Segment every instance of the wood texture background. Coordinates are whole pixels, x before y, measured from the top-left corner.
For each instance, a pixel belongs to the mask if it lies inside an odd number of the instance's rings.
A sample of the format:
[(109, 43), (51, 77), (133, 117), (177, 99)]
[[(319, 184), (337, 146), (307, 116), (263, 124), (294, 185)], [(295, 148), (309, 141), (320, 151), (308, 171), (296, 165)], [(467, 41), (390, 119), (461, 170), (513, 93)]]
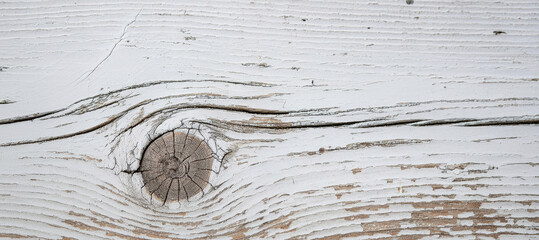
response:
[[(403, 1), (206, 1), (202, 2), (60, 1), (1, 1), (0, 8), (0, 238), (83, 239), (206, 239), (261, 239), (393, 239), (450, 238), (537, 239), (539, 232), (538, 204), (539, 120), (539, 2), (535, 0), (416, 1), (410, 6)], [(140, 188), (140, 175), (133, 172), (149, 139), (175, 128), (197, 128), (223, 162), (212, 176), (204, 194), (181, 204), (161, 206), (150, 201)]]

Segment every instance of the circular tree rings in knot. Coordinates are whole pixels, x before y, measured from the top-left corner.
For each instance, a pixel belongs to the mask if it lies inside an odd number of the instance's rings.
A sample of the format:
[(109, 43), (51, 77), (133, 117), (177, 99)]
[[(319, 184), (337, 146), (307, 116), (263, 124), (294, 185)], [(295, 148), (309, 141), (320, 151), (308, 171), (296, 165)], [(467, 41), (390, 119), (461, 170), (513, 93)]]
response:
[(177, 132), (168, 132), (153, 140), (147, 147), (144, 152), (140, 165), (144, 186), (151, 196), (164, 202), (180, 201), (192, 197), (203, 191), (208, 183), (212, 167), (213, 157), (211, 149), (206, 142), (193, 134)]

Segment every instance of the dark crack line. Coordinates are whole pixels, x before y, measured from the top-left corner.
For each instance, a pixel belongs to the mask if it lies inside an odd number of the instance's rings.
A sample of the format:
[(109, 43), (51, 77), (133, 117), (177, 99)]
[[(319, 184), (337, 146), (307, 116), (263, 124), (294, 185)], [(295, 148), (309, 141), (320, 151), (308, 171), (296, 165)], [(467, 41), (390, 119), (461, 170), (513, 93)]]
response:
[(189, 195), (187, 191), (186, 190), (185, 185), (182, 184), (182, 187), (186, 195), (187, 201), (189, 201)]
[[(162, 140), (165, 147), (165, 149), (167, 156), (170, 156), (170, 152), (168, 151), (168, 147), (166, 141), (164, 140), (165, 139), (160, 137), (161, 141)], [(165, 134), (167, 134), (166, 132)]]
[[(205, 105), (186, 105), (182, 106), (180, 104), (172, 106), (165, 107), (152, 112), (145, 116), (135, 123), (121, 131), (115, 136), (112, 142), (115, 142), (117, 138), (126, 132), (129, 131), (145, 121), (150, 118), (157, 114), (162, 113), (169, 111), (176, 111), (184, 109), (212, 109), (229, 111), (242, 112), (254, 114), (258, 114), (265, 115), (265, 114), (272, 115), (285, 115), (298, 112), (307, 112), (313, 110), (288, 111), (284, 111), (261, 109), (255, 109), (243, 106), (233, 106)], [(146, 100), (138, 104), (125, 110), (124, 109), (124, 113), (133, 109), (147, 104), (154, 100)], [(194, 121), (195, 123), (198, 121)]]
[[(277, 85), (260, 82), (241, 82), (225, 80), (209, 79), (199, 79), (201, 80), (193, 79), (186, 79), (182, 80), (162, 80), (133, 85), (126, 87), (107, 92), (107, 93), (100, 94), (93, 96), (81, 99), (71, 104), (70, 106), (80, 103), (87, 100), (108, 96), (113, 94), (136, 89), (149, 87), (163, 84), (178, 83), (191, 83), (189, 82), (198, 83), (203, 83), (207, 82), (222, 83), (238, 85), (252, 86), (257, 87), (268, 87), (279, 86)], [(161, 97), (157, 99), (162, 99)]]
[[(160, 177), (164, 175), (166, 173), (162, 173), (153, 178), (146, 182), (148, 183), (153, 181), (154, 180), (155, 180)], [(145, 187), (146, 183), (145, 184), (144, 183), (142, 187)]]
[(220, 173), (213, 170), (214, 169), (210, 169), (200, 168), (194, 167), (194, 169), (202, 170), (214, 172), (214, 173), (218, 174)]
[(196, 178), (200, 179), (211, 186), (214, 191), (216, 189), (210, 182), (195, 174), (194, 177), (198, 177)]
[(371, 123), (367, 123), (363, 126), (359, 126), (357, 127), (364, 128), (383, 127), (392, 126), (403, 125), (407, 125), (418, 122), (425, 121), (425, 119), (407, 119), (403, 120), (398, 120), (382, 122), (379, 123), (375, 122)]
[(187, 177), (196, 185), (198, 186), (202, 193), (202, 196), (204, 196), (204, 194), (205, 194), (203, 189), (197, 182), (193, 180), (191, 176), (188, 175), (190, 174), (186, 174)]
[[(127, 169), (131, 169), (132, 163), (133, 165), (136, 161), (136, 159), (134, 160), (129, 163), (127, 163)], [(126, 151), (125, 155), (125, 159), (130, 159), (128, 158), (128, 154)], [(132, 150), (131, 153), (133, 153)]]
[(517, 119), (495, 118), (493, 119), (461, 119), (445, 121), (446, 120), (416, 119), (411, 119), (377, 122), (381, 119), (355, 121), (341, 122), (311, 123), (299, 123), (301, 124), (288, 123), (273, 125), (263, 125), (245, 124), (234, 122), (227, 122), (215, 120), (211, 122), (199, 121), (194, 121), (194, 122), (222, 128), (227, 125), (236, 126), (244, 128), (267, 129), (274, 129), (276, 130), (287, 129), (320, 128), (350, 126), (357, 128), (371, 128), (397, 126), (409, 126), (422, 127), (442, 125), (449, 125), (469, 127), (511, 125), (530, 125), (539, 124), (539, 118), (525, 119)]
[(533, 97), (524, 97), (522, 98), (507, 98), (485, 99), (469, 99), (447, 100), (433, 100), (421, 102), (406, 102), (395, 105), (385, 106), (372, 107), (358, 108), (348, 109), (335, 112), (338, 113), (342, 113), (359, 111), (377, 109), (387, 109), (407, 107), (413, 106), (417, 106), (426, 104), (439, 103), (455, 103), (482, 102), (480, 103), (489, 102), (512, 101), (535, 101), (539, 100), (539, 98)]
[(41, 143), (51, 141), (68, 138), (71, 137), (88, 133), (92, 132), (101, 128), (113, 122), (124, 115), (125, 115), (125, 113), (121, 113), (108, 119), (108, 120), (93, 127), (83, 130), (68, 134), (51, 137), (40, 138), (36, 140), (27, 140), (16, 142), (12, 142), (1, 144), (0, 143), (0, 147), (10, 146), (21, 145), (37, 143)]
[[(358, 128), (367, 128), (408, 125), (411, 126), (418, 126), (450, 125), (472, 127), (510, 125), (530, 125), (539, 124), (539, 115), (531, 116), (505, 117), (481, 119), (450, 119), (447, 121), (443, 119), (439, 120), (425, 119), (396, 120), (379, 123), (375, 122), (388, 119), (374, 119), (353, 121), (341, 122), (302, 123), (288, 123), (273, 125), (263, 125), (247, 124), (232, 122), (224, 122), (215, 119), (211, 122), (197, 120), (191, 122), (195, 123), (204, 124), (216, 127), (231, 126), (238, 126), (244, 128), (273, 129), (291, 129), (314, 128), (321, 128), (347, 126), (359, 124)], [(159, 109), (150, 113), (135, 123), (121, 131), (113, 138), (112, 142), (115, 142), (118, 137), (134, 128), (148, 119), (158, 114), (185, 109), (211, 109), (258, 114), (283, 115), (309, 110), (293, 111), (284, 111), (261, 109), (256, 109), (240, 106), (199, 105), (175, 105)], [(0, 144), (0, 147), (29, 144), (40, 143), (62, 139), (84, 134), (97, 130), (113, 122), (127, 114), (131, 110), (146, 104), (151, 100), (145, 100), (111, 117), (106, 121), (90, 128), (72, 133), (51, 137), (46, 137), (33, 140), (26, 140), (15, 142), (11, 142)], [(36, 118), (36, 116), (25, 118), (27, 119)], [(42, 114), (52, 114), (52, 112)], [(361, 126), (362, 123), (366, 123), (365, 125)]]
[[(222, 122), (218, 123), (223, 123), (227, 125), (232, 125), (242, 127), (246, 127), (264, 129), (291, 129), (312, 128), (316, 128), (335, 127), (352, 125), (366, 122), (380, 120), (378, 119), (374, 120), (361, 120), (357, 121), (337, 122), (314, 123), (300, 124), (293, 124), (293, 123), (278, 125), (263, 125), (245, 124), (233, 122), (228, 122), (226, 123)], [(219, 124), (215, 124), (207, 122), (199, 121), (193, 121), (197, 123), (204, 124), (219, 127)]]
[(426, 126), (445, 125), (461, 123), (476, 121), (478, 120), (476, 119), (463, 118), (461, 119), (450, 119), (430, 120), (426, 120), (411, 124), (413, 126)]
[(215, 173), (219, 174), (223, 166), (223, 164), (225, 160), (225, 159), (228, 155), (232, 154), (232, 151), (229, 151), (225, 153), (219, 161), (219, 158), (217, 157), (213, 158), (216, 159), (219, 163), (219, 167), (217, 172)]
[[(98, 110), (115, 104), (119, 104), (121, 101), (125, 101), (133, 96), (126, 96), (128, 97), (123, 97), (119, 99), (103, 104), (81, 112), (80, 108), (85, 106), (84, 104), (75, 109), (72, 110), (66, 113), (64, 113), (60, 115), (53, 116), (46, 118), (42, 119), (45, 120), (59, 118), (66, 116), (73, 115), (80, 115)], [(71, 104), (70, 106), (62, 110), (66, 110), (70, 107), (74, 105), (75, 104)], [(92, 104), (92, 101), (91, 103), (88, 104)]]
[(130, 175), (137, 173), (152, 172), (158, 171), (157, 170), (147, 169), (141, 170), (143, 169), (137, 169), (135, 170), (122, 170), (121, 172), (128, 174), (132, 174)]
[(190, 156), (188, 156), (181, 161), (180, 163), (182, 163), (187, 159), (193, 155), (195, 152), (196, 154), (196, 152), (204, 140), (201, 140), (193, 152), (188, 155)]
[(181, 195), (180, 194), (182, 186), (179, 178), (176, 179), (178, 183), (178, 199), (180, 202), (180, 197)]
[(463, 123), (462, 126), (471, 127), (492, 126), (513, 125), (528, 125), (539, 124), (539, 118), (535, 118), (537, 119), (522, 119), (506, 120), (502, 119), (498, 120), (481, 120), (470, 122)]
[(176, 139), (175, 131), (172, 131), (173, 145), (173, 155), (175, 159), (176, 157), (176, 160), (180, 160), (179, 159), (176, 155), (176, 150), (175, 137)]
[(170, 183), (168, 187), (167, 192), (163, 201), (163, 205), (161, 206), (164, 206), (168, 198), (168, 194), (169, 194), (172, 183), (174, 179), (171, 179)]
[[(173, 106), (165, 107), (152, 112), (145, 116), (135, 123), (121, 131), (117, 136), (119, 136), (124, 133), (137, 126), (143, 122), (159, 113), (163, 113), (169, 111), (177, 111), (187, 109), (202, 109), (221, 110), (237, 112), (241, 112), (253, 114), (268, 115), (285, 115), (302, 111), (284, 111), (261, 109), (255, 109), (242, 106), (234, 106), (234, 107), (214, 105), (183, 105), (179, 104)], [(137, 107), (140, 107), (149, 103), (149, 99), (145, 101), (140, 103), (135, 106), (128, 109), (123, 112), (129, 111)], [(196, 123), (200, 123), (201, 122), (193, 121)], [(115, 141), (116, 137), (112, 140)]]
[[(186, 144), (187, 146), (187, 139), (189, 135), (191, 128), (188, 128), (187, 133), (184, 139), (184, 141), (181, 152), (180, 153), (182, 156), (184, 151)], [(181, 160), (180, 163), (182, 162)]]
[(162, 186), (165, 181), (169, 180), (169, 178), (165, 178), (158, 186), (157, 188), (150, 192), (151, 197), (161, 186)]
[(124, 26), (123, 31), (119, 39), (114, 45), (105, 58), (100, 61), (82, 80), (79, 81), (83, 81), (89, 78), (105, 61), (111, 56), (113, 52), (116, 48), (118, 44), (122, 41), (126, 33), (127, 28), (135, 22), (140, 14), (142, 10), (141, 8), (137, 14), (136, 14), (134, 19), (126, 25)]
[[(264, 87), (268, 87), (277, 86), (277, 85), (259, 82), (240, 82), (220, 80), (210, 79), (205, 79), (199, 80), (190, 79), (186, 80), (168, 80), (158, 81), (141, 84), (134, 85), (127, 87), (115, 90), (105, 93), (81, 99), (71, 104), (67, 107), (59, 109), (41, 113), (36, 113), (19, 117), (16, 117), (4, 119), (0, 119), (0, 124), (7, 124), (25, 121), (28, 121), (41, 118), (60, 112), (64, 111), (75, 105), (88, 100), (93, 99), (104, 97), (117, 93), (125, 91), (134, 89), (150, 87), (156, 85), (166, 84), (173, 83), (181, 83), (194, 82), (198, 83), (202, 82), (206, 82), (225, 83), (230, 84), (251, 86)], [(93, 109), (87, 112), (94, 111), (113, 104), (125, 99), (127, 98), (123, 98), (119, 100)], [(145, 100), (146, 104), (155, 101), (170, 98), (170, 96), (149, 100)], [(74, 110), (59, 116), (55, 116), (54, 118), (68, 115), (73, 114), (78, 110)]]
[[(88, 100), (93, 99), (109, 96), (113, 94), (135, 89), (149, 87), (157, 85), (173, 83), (184, 83), (193, 82), (197, 83), (210, 82), (221, 83), (250, 86), (267, 87), (278, 86), (273, 84), (258, 82), (240, 82), (230, 81), (211, 79), (203, 79), (199, 80), (191, 79), (185, 80), (167, 80), (157, 81), (134, 85), (128, 87), (122, 88), (105, 93), (81, 99), (71, 104), (67, 107), (47, 112), (41, 113), (36, 113), (24, 116), (5, 119), (0, 119), (0, 124), (6, 124), (37, 119), (66, 110), (75, 105)], [(87, 112), (94, 111), (128, 98), (123, 98), (119, 100), (93, 109)], [(163, 97), (154, 99), (150, 101), (147, 100), (148, 103), (159, 100), (170, 98), (172, 96)], [(77, 110), (75, 109), (58, 117), (74, 114)]]
[(60, 109), (47, 112), (37, 113), (32, 114), (24, 116), (17, 117), (4, 119), (0, 119), (0, 125), (3, 124), (8, 124), (20, 122), (25, 121), (29, 121), (44, 117), (49, 115), (54, 114), (65, 110), (68, 108), (62, 108), (64, 109)]

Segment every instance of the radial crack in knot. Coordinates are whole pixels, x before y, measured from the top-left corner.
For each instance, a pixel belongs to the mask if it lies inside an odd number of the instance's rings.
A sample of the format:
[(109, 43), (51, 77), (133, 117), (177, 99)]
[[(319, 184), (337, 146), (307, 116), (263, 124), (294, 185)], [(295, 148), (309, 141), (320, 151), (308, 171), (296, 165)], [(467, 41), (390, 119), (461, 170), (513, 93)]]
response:
[(177, 132), (168, 132), (155, 139), (149, 144), (145, 150), (141, 161), (140, 170), (145, 188), (152, 197), (161, 200), (163, 203), (176, 201), (187, 200), (192, 197), (203, 191), (209, 181), (213, 160), (212, 150), (205, 141), (193, 134)]

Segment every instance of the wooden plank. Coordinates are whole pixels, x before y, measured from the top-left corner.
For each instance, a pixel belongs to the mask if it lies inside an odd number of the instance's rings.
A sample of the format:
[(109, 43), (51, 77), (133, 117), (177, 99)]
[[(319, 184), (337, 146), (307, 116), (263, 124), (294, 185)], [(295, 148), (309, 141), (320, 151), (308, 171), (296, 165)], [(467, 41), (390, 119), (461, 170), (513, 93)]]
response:
[[(54, 1), (4, 1), (0, 6), (0, 238), (83, 239), (205, 239), (275, 238), (280, 239), (418, 239), (435, 237), (513, 239), (532, 239), (538, 236), (538, 134), (539, 110), (538, 85), (539, 35), (538, 2), (530, 0), (498, 2), (486, 1), (376, 1), (208, 1), (203, 3), (158, 1), (141, 3), (101, 1), (73, 3)], [(193, 133), (208, 144), (214, 160), (207, 186), (196, 196), (183, 196), (181, 191), (165, 203), (150, 196), (144, 186), (140, 164), (146, 146), (154, 139), (171, 130)]]

